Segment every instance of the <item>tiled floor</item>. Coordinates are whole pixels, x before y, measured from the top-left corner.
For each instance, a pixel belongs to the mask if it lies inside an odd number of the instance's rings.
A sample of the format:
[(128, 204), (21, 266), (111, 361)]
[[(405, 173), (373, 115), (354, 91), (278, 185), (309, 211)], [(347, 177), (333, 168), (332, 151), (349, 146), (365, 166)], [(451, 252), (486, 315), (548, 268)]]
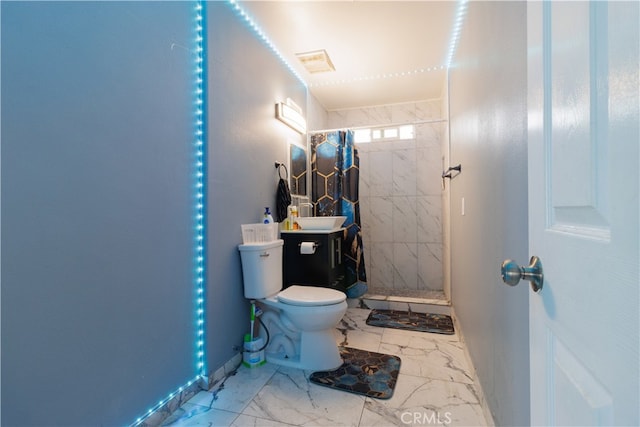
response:
[(166, 426), (189, 426), (196, 425), (219, 426), (412, 426), (487, 426), (479, 401), (461, 343), (457, 335), (447, 335), (413, 332), (368, 326), (366, 320), (370, 309), (350, 308), (338, 328), (337, 339), (341, 345), (400, 356), (402, 363), (393, 398), (386, 400), (380, 400), (340, 391), (313, 384), (308, 381), (309, 372), (280, 367), (269, 364), (253, 369), (240, 367), (236, 374), (227, 378), (222, 389), (218, 391), (219, 385), (207, 392), (200, 392), (165, 421)]

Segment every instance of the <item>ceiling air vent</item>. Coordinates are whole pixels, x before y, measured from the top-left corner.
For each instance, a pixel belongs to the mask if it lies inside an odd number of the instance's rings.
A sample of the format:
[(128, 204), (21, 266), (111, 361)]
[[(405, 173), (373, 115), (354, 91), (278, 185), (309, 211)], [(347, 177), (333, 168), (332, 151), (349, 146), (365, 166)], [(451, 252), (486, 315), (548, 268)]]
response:
[(316, 51), (297, 53), (295, 54), (304, 66), (309, 73), (319, 73), (324, 72), (335, 71), (335, 68), (330, 58), (325, 50), (316, 50)]

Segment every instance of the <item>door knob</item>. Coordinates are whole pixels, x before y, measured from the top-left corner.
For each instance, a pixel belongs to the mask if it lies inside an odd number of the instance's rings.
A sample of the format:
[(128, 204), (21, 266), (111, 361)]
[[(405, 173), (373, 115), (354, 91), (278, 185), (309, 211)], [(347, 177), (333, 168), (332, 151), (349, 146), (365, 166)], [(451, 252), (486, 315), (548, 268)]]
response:
[(543, 270), (541, 260), (536, 256), (531, 256), (529, 267), (520, 267), (515, 261), (508, 259), (503, 262), (501, 268), (502, 279), (508, 286), (514, 286), (518, 284), (521, 279), (530, 281), (531, 287), (534, 292), (538, 292), (542, 289), (544, 280)]

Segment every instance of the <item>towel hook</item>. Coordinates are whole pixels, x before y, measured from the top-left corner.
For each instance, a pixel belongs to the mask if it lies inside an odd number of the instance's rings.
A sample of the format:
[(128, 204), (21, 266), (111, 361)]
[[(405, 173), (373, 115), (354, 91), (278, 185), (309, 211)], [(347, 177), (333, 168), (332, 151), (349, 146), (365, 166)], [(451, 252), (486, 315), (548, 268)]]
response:
[(448, 168), (447, 171), (443, 171), (442, 174), (442, 179), (447, 178), (451, 179), (455, 176), (452, 175), (452, 171), (457, 171), (459, 175), (461, 172), (462, 167), (460, 163), (459, 165), (451, 167)]
[[(462, 168), (461, 163), (457, 165), (452, 167), (450, 167), (445, 171), (443, 171), (441, 176), (442, 178), (442, 188), (444, 191), (445, 187), (445, 178), (452, 179), (461, 173)], [(457, 175), (453, 175), (453, 171), (457, 171)]]
[(281, 168), (284, 168), (285, 172), (285, 177), (284, 179), (288, 179), (288, 171), (286, 166), (284, 163), (276, 162), (275, 163), (275, 168), (278, 169), (278, 172), (280, 179), (283, 179), (283, 178), (281, 174)]

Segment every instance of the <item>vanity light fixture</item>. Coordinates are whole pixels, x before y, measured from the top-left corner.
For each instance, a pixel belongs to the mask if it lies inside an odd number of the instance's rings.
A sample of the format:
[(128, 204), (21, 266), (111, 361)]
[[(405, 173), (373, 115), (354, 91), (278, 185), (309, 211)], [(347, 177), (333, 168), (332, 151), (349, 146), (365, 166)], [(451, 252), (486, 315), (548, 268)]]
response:
[(278, 119), (293, 129), (302, 134), (306, 133), (306, 121), (299, 106), (289, 98), (287, 98), (286, 102), (280, 102), (276, 104), (276, 118)]

